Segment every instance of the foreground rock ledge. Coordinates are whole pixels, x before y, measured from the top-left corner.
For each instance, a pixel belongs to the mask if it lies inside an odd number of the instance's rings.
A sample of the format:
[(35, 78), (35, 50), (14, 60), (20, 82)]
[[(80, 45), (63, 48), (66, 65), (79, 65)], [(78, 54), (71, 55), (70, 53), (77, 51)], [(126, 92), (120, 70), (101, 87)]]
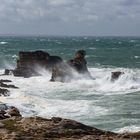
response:
[(38, 117), (25, 118), (21, 117), (11, 117), (13, 118), (5, 119), (0, 121), (0, 140), (131, 140), (134, 138), (136, 139), (134, 140), (139, 140), (140, 136), (140, 134), (139, 133), (131, 134), (123, 134), (119, 135), (111, 132), (104, 131), (88, 126), (85, 125), (75, 121), (67, 119), (57, 118), (46, 119)]

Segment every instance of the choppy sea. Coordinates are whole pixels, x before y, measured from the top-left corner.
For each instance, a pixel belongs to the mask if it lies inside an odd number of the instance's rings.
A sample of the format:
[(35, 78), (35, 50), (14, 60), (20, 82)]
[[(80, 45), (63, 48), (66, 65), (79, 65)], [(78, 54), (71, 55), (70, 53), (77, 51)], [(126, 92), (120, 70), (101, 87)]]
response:
[[(8, 76), (1, 76), (0, 79), (9, 79), (13, 81), (12, 83), (19, 87), (19, 89), (10, 89), (11, 95), (8, 97), (0, 97), (0, 101), (17, 107), (23, 116), (27, 117), (32, 116), (39, 116), (49, 118), (53, 116), (58, 117), (70, 118), (95, 127), (106, 130), (110, 130), (115, 132), (136, 131), (140, 131), (140, 37), (69, 37), (38, 37), (24, 36), (20, 37), (0, 36), (0, 74), (3, 73), (5, 68), (9, 68), (11, 69), (16, 67), (16, 61), (18, 58), (18, 51), (27, 51), (42, 50), (54, 55), (60, 55), (64, 60), (68, 60), (74, 57), (74, 53), (79, 49), (85, 49), (87, 53), (86, 59), (88, 63), (88, 68), (91, 74), (95, 78), (91, 80), (78, 75), (71, 81), (66, 83), (56, 82), (48, 82), (52, 74), (42, 69), (39, 70), (42, 76), (27, 78)], [(121, 71), (126, 73), (113, 83), (111, 80), (111, 71)]]

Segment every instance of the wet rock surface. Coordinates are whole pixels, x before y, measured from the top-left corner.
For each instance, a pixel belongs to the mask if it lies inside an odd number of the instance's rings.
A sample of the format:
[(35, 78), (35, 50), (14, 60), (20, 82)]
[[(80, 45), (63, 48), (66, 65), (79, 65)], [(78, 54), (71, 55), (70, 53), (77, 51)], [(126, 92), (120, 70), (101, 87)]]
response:
[(13, 70), (14, 77), (15, 76), (20, 76), (25, 77), (29, 78), (28, 77), (40, 75), (38, 71), (36, 70), (38, 66), (39, 67), (44, 68), (48, 70), (51, 70), (53, 66), (54, 67), (57, 64), (61, 62), (62, 62), (62, 61), (61, 57), (57, 56), (52, 56), (48, 53), (43, 51), (36, 51), (32, 52), (19, 52), (19, 59), (17, 61), (17, 65), (16, 69)]
[(4, 84), (6, 83), (13, 82), (11, 80), (3, 79), (1, 79), (0, 82), (0, 96), (9, 96), (10, 95), (10, 91), (6, 88), (11, 88), (18, 89), (18, 87), (14, 86), (16, 85), (8, 84)]
[(0, 96), (9, 96), (10, 95), (10, 91), (9, 90), (0, 88)]
[(2, 82), (0, 82), (0, 87), (9, 88), (14, 88), (16, 89), (19, 88), (14, 85), (8, 84), (10, 85), (5, 84)]
[(83, 124), (72, 120), (54, 117), (50, 119), (46, 119), (38, 117), (22, 118), (24, 117), (12, 117), (0, 121), (0, 139), (3, 140), (20, 140), (24, 139), (33, 140), (139, 140), (140, 137), (140, 133), (133, 133), (117, 134), (112, 132), (104, 131)]
[(92, 78), (89, 72), (87, 67), (87, 63), (85, 59), (86, 52), (83, 50), (78, 50), (75, 54), (74, 58), (70, 60), (66, 63), (62, 63), (58, 65), (57, 65), (53, 68), (52, 73), (51, 81), (58, 81), (62, 82), (69, 81), (73, 78), (74, 78), (74, 76), (73, 71), (74, 71), (80, 74), (85, 75), (85, 73), (87, 78)]
[(111, 72), (111, 81), (115, 81), (115, 80), (119, 79), (120, 76), (124, 74), (124, 72), (118, 71), (114, 71), (116, 72)]
[(7, 119), (5, 118), (10, 118), (14, 116), (21, 116), (20, 112), (19, 111), (16, 107), (5, 105), (7, 104), (1, 103), (0, 104), (0, 120)]

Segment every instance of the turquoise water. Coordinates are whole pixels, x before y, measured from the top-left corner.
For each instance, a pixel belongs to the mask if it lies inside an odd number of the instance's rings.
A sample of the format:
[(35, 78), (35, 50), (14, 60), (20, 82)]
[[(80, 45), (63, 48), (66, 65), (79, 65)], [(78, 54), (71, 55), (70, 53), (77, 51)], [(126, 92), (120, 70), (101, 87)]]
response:
[[(86, 59), (88, 63), (88, 67), (91, 74), (95, 79), (91, 80), (76, 74), (74, 79), (68, 83), (61, 83), (57, 82), (53, 83), (49, 82), (51, 74), (43, 69), (40, 69), (42, 76), (29, 78), (23, 78), (11, 76), (2, 76), (1, 79), (11, 79), (15, 85), (21, 88), (12, 90), (10, 97), (0, 97), (0, 101), (17, 106), (20, 110), (23, 116), (34, 116), (36, 115), (48, 118), (49, 117), (56, 116), (70, 118), (102, 129), (120, 132), (127, 131), (136, 131), (140, 130), (140, 110), (139, 112), (140, 104), (140, 37), (0, 37), (0, 72), (2, 73), (5, 68), (14, 68), (16, 65), (16, 61), (18, 58), (18, 51), (26, 51), (43, 50), (48, 52), (53, 55), (60, 55), (64, 60), (68, 60), (73, 57), (76, 50), (81, 49), (85, 49), (87, 53)], [(117, 81), (113, 82), (110, 81), (112, 71), (121, 71), (126, 72)]]
[(87, 57), (88, 65), (96, 67), (100, 66), (107, 67), (115, 67), (136, 68), (140, 68), (140, 55), (139, 57), (140, 49), (140, 38), (138, 37), (0, 37), (0, 56), (1, 60), (0, 67), (3, 67), (3, 65), (5, 61), (15, 64), (15, 58), (19, 51), (23, 51), (42, 50), (47, 51), (52, 54), (56, 55), (60, 55), (63, 59), (68, 59), (72, 58), (76, 50), (83, 48), (87, 51)]

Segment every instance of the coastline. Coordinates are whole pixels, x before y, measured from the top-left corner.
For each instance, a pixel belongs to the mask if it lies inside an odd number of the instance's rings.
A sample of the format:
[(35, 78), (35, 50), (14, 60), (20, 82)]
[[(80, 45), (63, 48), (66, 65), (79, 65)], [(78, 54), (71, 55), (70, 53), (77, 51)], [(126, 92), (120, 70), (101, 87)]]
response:
[(100, 130), (93, 127), (82, 124), (73, 120), (60, 118), (58, 117), (54, 117), (50, 119), (46, 119), (39, 117), (32, 117), (28, 118), (20, 117), (11, 117), (11, 118), (0, 120), (0, 139), (3, 140), (20, 140), (24, 139), (29, 140), (139, 140), (140, 136), (140, 132), (134, 133), (127, 133), (119, 134), (107, 131)]

